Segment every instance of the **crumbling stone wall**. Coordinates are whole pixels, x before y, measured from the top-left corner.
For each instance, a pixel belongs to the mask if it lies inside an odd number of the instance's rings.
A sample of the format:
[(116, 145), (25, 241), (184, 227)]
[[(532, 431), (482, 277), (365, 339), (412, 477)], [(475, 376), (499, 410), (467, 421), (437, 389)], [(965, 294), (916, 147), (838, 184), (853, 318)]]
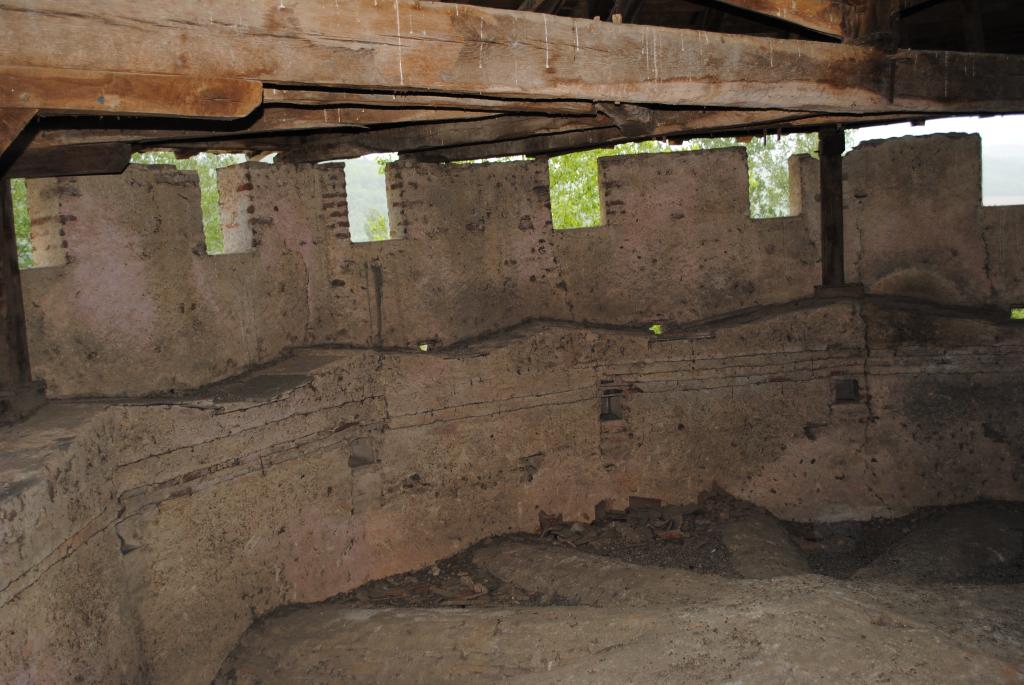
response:
[[(586, 521), (602, 499), (621, 506), (630, 494), (686, 503), (714, 483), (790, 519), (819, 520), (898, 516), (923, 505), (1024, 497), (1024, 328), (954, 309), (881, 299), (779, 305), (656, 338), (645, 331), (534, 323), (442, 353), (310, 348), (280, 362), (188, 397), (160, 401), (55, 403), (22, 425), (3, 430), (0, 460), (0, 561), (0, 680), (68, 681), (80, 673), (97, 682), (206, 682), (252, 619), (285, 603), (318, 601), (374, 578), (420, 567), (494, 533), (535, 529), (540, 510)], [(619, 390), (618, 416), (604, 415), (603, 395)], [(839, 391), (850, 380), (858, 383), (852, 396)]]
[[(895, 172), (954, 182), (926, 160), (937, 155), (949, 164), (978, 154), (976, 139), (936, 137), (868, 147), (850, 154), (847, 202), (852, 279), (864, 280), (868, 298), (816, 299), (815, 167), (796, 161), (799, 216), (761, 222), (746, 218), (745, 169), (738, 151), (616, 159), (603, 162), (607, 227), (554, 234), (548, 222), (545, 168), (534, 162), (476, 166), (398, 165), (389, 174), (398, 240), (358, 245), (349, 241), (340, 167), (250, 164), (221, 171), (222, 211), (227, 243), (243, 252), (212, 257), (202, 253), (195, 178), (166, 169), (132, 169), (123, 177), (40, 182), (33, 210), (63, 223), (70, 262), (25, 273), (35, 363), (59, 394), (136, 394), (195, 385), (255, 367), (231, 380), (171, 397), (52, 403), (29, 420), (0, 434), (0, 681), (207, 682), (250, 621), (282, 604), (320, 600), (376, 577), (417, 568), (493, 533), (534, 529), (540, 510), (586, 521), (599, 501), (641, 495), (684, 503), (715, 483), (788, 519), (819, 520), (897, 516), (919, 506), (1024, 497), (1024, 330), (1004, 310), (1021, 299), (1020, 208), (985, 208), (967, 191), (900, 203), (883, 181)], [(289, 347), (311, 344), (267, 366), (254, 367)], [(645, 330), (651, 320), (673, 322), (660, 337)], [(417, 341), (461, 344), (418, 352)], [(974, 184), (969, 166), (959, 182)]]
[[(817, 169), (814, 159), (797, 160), (793, 181), (796, 216), (765, 220), (749, 219), (745, 156), (740, 148), (600, 159), (605, 227), (553, 232), (550, 221), (546, 165), (541, 161), (475, 165), (395, 164), (388, 173), (396, 240), (357, 244), (349, 240), (342, 166), (248, 164), (221, 170), (221, 203), (226, 245), (238, 253), (208, 256), (202, 248), (196, 176), (163, 168), (132, 168), (123, 176), (34, 181), (32, 209), (37, 218), (37, 243), (51, 256), (54, 230), (62, 231), (68, 262), (24, 273), (33, 365), (54, 396), (143, 394), (193, 388), (268, 361), (289, 347), (313, 342), (414, 349), (419, 343), (452, 344), (537, 318), (624, 325), (694, 322), (740, 310), (810, 297), (819, 277)], [(980, 197), (980, 140), (975, 136), (942, 136), (869, 143), (846, 156), (848, 278), (875, 293), (921, 298), (940, 303), (1007, 308), (1024, 301), (1021, 207), (983, 208)]]

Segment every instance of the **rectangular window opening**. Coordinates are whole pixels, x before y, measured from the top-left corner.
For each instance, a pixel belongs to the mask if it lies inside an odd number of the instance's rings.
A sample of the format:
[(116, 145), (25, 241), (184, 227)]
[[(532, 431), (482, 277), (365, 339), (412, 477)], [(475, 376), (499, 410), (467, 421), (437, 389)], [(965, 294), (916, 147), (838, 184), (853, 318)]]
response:
[(379, 153), (343, 161), (350, 236), (352, 242), (358, 243), (390, 240), (397, 236), (391, 224), (387, 183), (385, 172), (388, 164), (398, 159), (397, 153)]
[(615, 421), (622, 420), (624, 416), (623, 411), (623, 391), (618, 388), (603, 388), (601, 396), (600, 421)]
[(861, 399), (859, 381), (855, 379), (833, 379), (834, 404), (841, 404), (858, 403)]
[(164, 165), (172, 165), (179, 170), (196, 171), (199, 177), (200, 197), (205, 245), (207, 254), (213, 255), (224, 253), (224, 238), (221, 225), (220, 197), (217, 179), (217, 169), (247, 162), (247, 157), (243, 154), (224, 154), (201, 152), (190, 158), (180, 159), (172, 152), (155, 151), (134, 153), (130, 161), (135, 164)]
[(31, 220), (29, 211), (27, 186), (24, 179), (10, 179), (11, 195), (13, 207), (13, 214), (17, 248), (19, 269), (26, 269), (35, 266), (31, 236)]

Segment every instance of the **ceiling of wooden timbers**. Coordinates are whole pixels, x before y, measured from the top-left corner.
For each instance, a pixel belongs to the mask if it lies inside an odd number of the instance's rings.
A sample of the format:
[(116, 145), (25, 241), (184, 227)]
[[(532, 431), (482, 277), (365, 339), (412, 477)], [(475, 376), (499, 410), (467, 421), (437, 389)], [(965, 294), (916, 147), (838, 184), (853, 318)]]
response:
[(180, 0), (174, 3), (140, 3), (129, 0), (80, 0), (71, 12), (64, 0), (0, 0), (0, 172), (12, 176), (118, 172), (136, 150), (169, 149), (186, 156), (201, 150), (280, 153), (284, 159), (305, 163), (386, 151), (441, 161), (519, 154), (547, 155), (634, 140), (812, 130), (829, 125), (855, 126), (967, 114), (1024, 112), (1024, 4), (1016, 0), (478, 0), (473, 4), (406, 0)]

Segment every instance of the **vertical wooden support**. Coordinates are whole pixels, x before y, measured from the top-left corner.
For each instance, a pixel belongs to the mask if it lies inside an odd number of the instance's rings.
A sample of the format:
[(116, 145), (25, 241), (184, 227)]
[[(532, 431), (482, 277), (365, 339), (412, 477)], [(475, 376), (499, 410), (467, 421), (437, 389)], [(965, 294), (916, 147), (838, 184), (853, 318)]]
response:
[(819, 135), (820, 188), (821, 204), (821, 226), (822, 288), (836, 288), (845, 286), (843, 206), (843, 162), (842, 157), (845, 147), (844, 131), (839, 127), (828, 127), (820, 130)]
[(0, 369), (0, 389), (9, 390), (27, 386), (31, 381), (27, 336), (18, 258), (10, 180), (0, 176), (0, 326), (2, 330), (0, 337), (0, 359), (3, 363)]
[(0, 174), (0, 424), (18, 421), (30, 415), (45, 402), (44, 385), (40, 382), (32, 382), (29, 359), (26, 326), (14, 226), (10, 179)]

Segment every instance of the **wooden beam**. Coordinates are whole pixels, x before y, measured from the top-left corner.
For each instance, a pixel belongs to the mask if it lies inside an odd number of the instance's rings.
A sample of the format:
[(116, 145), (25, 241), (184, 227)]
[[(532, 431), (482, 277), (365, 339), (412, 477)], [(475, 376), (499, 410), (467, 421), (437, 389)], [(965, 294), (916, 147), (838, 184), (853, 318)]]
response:
[(14, 141), (21, 133), (35, 115), (37, 111), (30, 109), (0, 109), (0, 157), (4, 154)]
[[(471, 6), (408, 0), (349, 0), (343, 9), (327, 0), (288, 4), (273, 0), (182, 0), (172, 3), (140, 3), (133, 0), (80, 0), (71, 13), (63, 0), (5, 0), (0, 7), (0, 63), (18, 66), (59, 67), (208, 78), (256, 79), (270, 83), (341, 88), (458, 93), (517, 98), (544, 98), (852, 113), (909, 111), (994, 113), (1024, 111), (1024, 57), (964, 54), (956, 58), (957, 68), (973, 76), (963, 80), (945, 63), (950, 53), (934, 53), (913, 70), (892, 69), (889, 56), (861, 46), (763, 38), (601, 22)], [(906, 91), (915, 95), (909, 102), (901, 98)]]
[[(460, 161), (520, 155), (531, 156), (550, 156), (582, 150), (613, 146), (622, 143), (654, 139), (660, 139), (675, 142), (701, 137), (716, 137), (804, 131), (816, 131), (823, 126), (851, 121), (848, 117), (783, 111), (713, 110), (678, 113), (657, 113), (655, 128), (642, 134), (630, 134), (613, 125), (606, 125), (578, 131), (544, 134), (513, 140), (479, 144), (447, 147), (411, 153), (409, 157), (423, 161), (442, 162)], [(861, 117), (855, 120), (860, 125), (868, 125), (908, 121), (907, 115), (887, 114)]]
[(594, 104), (590, 102), (567, 100), (510, 100), (506, 99), (462, 97), (427, 94), (372, 93), (352, 91), (265, 88), (263, 99), (265, 105), (281, 104), (303, 106), (338, 106), (342, 105), (372, 107), (399, 108), (434, 108), (505, 113), (536, 113), (586, 115), (595, 113)]
[(368, 129), (375, 126), (418, 123), (484, 119), (499, 116), (493, 112), (470, 112), (454, 110), (339, 107), (316, 108), (271, 107), (263, 109), (254, 116), (231, 122), (191, 122), (184, 124), (165, 119), (146, 119), (135, 121), (84, 121), (80, 128), (75, 117), (42, 118), (41, 127), (28, 149), (123, 141), (135, 143), (164, 142), (199, 139), (212, 140), (258, 134), (300, 132), (321, 129)]
[(219, 119), (233, 119), (249, 115), (262, 102), (262, 84), (256, 81), (227, 78), (120, 73), (54, 68), (0, 66), (0, 107), (14, 107), (31, 108), (46, 112), (174, 116)]
[(845, 149), (845, 141), (842, 129), (838, 127), (825, 127), (819, 133), (820, 196), (821, 206), (821, 236), (822, 286), (827, 289), (845, 286), (844, 247), (843, 176), (843, 161), (842, 156)]
[(47, 177), (119, 174), (126, 168), (130, 161), (132, 149), (129, 143), (118, 142), (114, 143), (71, 145), (60, 147), (35, 148), (30, 144), (0, 176), (0, 182), (8, 178), (42, 178)]
[(582, 130), (612, 123), (605, 116), (556, 118), (525, 115), (504, 115), (486, 120), (407, 126), (348, 135), (314, 134), (305, 137), (300, 146), (283, 152), (280, 158), (292, 162), (317, 162), (326, 160), (351, 158), (370, 153), (399, 151), (404, 152), (433, 149), (454, 145), (462, 145), (500, 140), (513, 140), (542, 134)]
[(775, 18), (828, 36), (839, 37), (843, 35), (844, 4), (842, 0), (717, 0), (722, 3), (735, 7)]
[(874, 46), (890, 51), (895, 49), (898, 44), (897, 22), (899, 20), (902, 0), (848, 0), (846, 11), (843, 21), (843, 36), (845, 41), (859, 45)]
[(28, 385), (31, 381), (31, 374), (23, 299), (18, 262), (18, 257), (10, 182), (4, 179), (0, 184), (0, 391)]

